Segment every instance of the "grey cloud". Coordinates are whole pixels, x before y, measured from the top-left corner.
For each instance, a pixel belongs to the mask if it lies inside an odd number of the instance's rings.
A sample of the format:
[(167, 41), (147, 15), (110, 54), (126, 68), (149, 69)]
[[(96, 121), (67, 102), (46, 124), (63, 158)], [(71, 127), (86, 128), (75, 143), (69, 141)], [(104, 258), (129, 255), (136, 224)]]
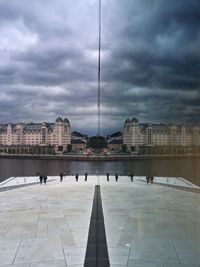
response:
[[(183, 86), (189, 89), (189, 87), (199, 87), (199, 79), (194, 69), (200, 69), (199, 62), (199, 51), (195, 50), (194, 43), (197, 47), (199, 43), (198, 37), (199, 31), (199, 20), (197, 20), (200, 4), (198, 1), (178, 1), (174, 2), (166, 1), (139, 1), (131, 1), (127, 1), (132, 8), (123, 7), (125, 10), (123, 16), (127, 16), (128, 12), (128, 18), (120, 20), (121, 25), (119, 33), (116, 27), (111, 38), (118, 38), (118, 42), (114, 42), (114, 46), (111, 47), (115, 60), (114, 64), (125, 61), (129, 63), (130, 69), (117, 68), (113, 76), (111, 70), (111, 78), (120, 79), (121, 75), (124, 80), (143, 86), (146, 84), (150, 87), (152, 79), (156, 81), (163, 87), (173, 88), (173, 86), (182, 88)], [(183, 83), (173, 78), (174, 74), (180, 75), (180, 80), (184, 77)], [(185, 75), (195, 78), (193, 82), (191, 80), (186, 83)], [(106, 68), (106, 78), (109, 79), (109, 72)], [(159, 73), (154, 67), (160, 68)], [(157, 2), (158, 9), (153, 3)], [(165, 70), (160, 69), (165, 65)], [(113, 64), (110, 68), (114, 69)], [(134, 12), (134, 6), (137, 11)], [(169, 77), (172, 77), (171, 82)], [(192, 31), (194, 34), (190, 35)], [(160, 37), (160, 43), (158, 41)], [(168, 72), (166, 69), (168, 66)]]
[[(200, 77), (200, 40), (199, 36), (200, 20), (200, 2), (196, 0), (178, 0), (174, 1), (154, 0), (102, 0), (102, 40), (101, 113), (102, 132), (110, 132), (121, 128), (126, 118), (136, 116), (140, 121), (190, 123), (199, 123)], [(61, 0), (50, 2), (46, 0), (37, 0), (32, 3), (22, 0), (0, 1), (0, 32), (9, 33), (9, 43), (0, 47), (0, 96), (0, 115), (3, 121), (54, 121), (57, 116), (69, 117), (73, 126), (84, 131), (95, 134), (97, 123), (97, 72), (98, 26), (97, 1), (87, 0)], [(12, 31), (8, 32), (10, 26)]]

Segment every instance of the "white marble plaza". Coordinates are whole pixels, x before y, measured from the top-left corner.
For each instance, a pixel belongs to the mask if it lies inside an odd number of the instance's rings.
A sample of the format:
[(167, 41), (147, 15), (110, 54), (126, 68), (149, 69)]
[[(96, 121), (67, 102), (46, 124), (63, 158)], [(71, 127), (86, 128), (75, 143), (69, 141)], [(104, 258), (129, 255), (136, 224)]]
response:
[(133, 184), (128, 177), (119, 177), (119, 181), (115, 182), (114, 176), (110, 176), (110, 182), (106, 182), (106, 176), (88, 176), (88, 181), (84, 182), (84, 177), (80, 176), (77, 183), (73, 176), (66, 176), (61, 184), (58, 177), (48, 177), (47, 185), (40, 185), (38, 177), (18, 177), (12, 178), (0, 184), (0, 188), (17, 186), (21, 183), (30, 184), (30, 186), (0, 192), (0, 267), (61, 267), (68, 266), (79, 267), (83, 266), (85, 255), (95, 184), (100, 184), (109, 256), (111, 267), (168, 267), (200, 267), (200, 194), (171, 188), (164, 185), (168, 184), (199, 189), (181, 178), (156, 177), (153, 185), (147, 185), (144, 177), (134, 177)]
[[(19, 177), (11, 177), (8, 179), (0, 183), (0, 188), (4, 188), (6, 187), (22, 185), (35, 184), (39, 183), (39, 177), (37, 176), (30, 176), (26, 177), (26, 176), (21, 177), (17, 176)], [(156, 177), (158, 176), (154, 177), (154, 183), (158, 183), (168, 185), (173, 185), (186, 187), (193, 188), (199, 188), (200, 190), (200, 187), (197, 186), (186, 180), (181, 177)], [(90, 179), (87, 181), (93, 184), (102, 183), (108, 182), (107, 181), (105, 176), (98, 176), (94, 175), (96, 176), (90, 176)], [(125, 183), (130, 182), (130, 178), (127, 176), (119, 176), (119, 182), (121, 182)], [(146, 184), (146, 178), (143, 176), (134, 176), (134, 181), (139, 182), (145, 182)], [(74, 176), (64, 176), (64, 181), (67, 182), (74, 182)], [(48, 176), (48, 182), (56, 181), (59, 180), (59, 176)], [(110, 178), (110, 182), (114, 182), (115, 181), (115, 177), (111, 175)], [(84, 181), (84, 176), (79, 176), (79, 181), (82, 182)]]

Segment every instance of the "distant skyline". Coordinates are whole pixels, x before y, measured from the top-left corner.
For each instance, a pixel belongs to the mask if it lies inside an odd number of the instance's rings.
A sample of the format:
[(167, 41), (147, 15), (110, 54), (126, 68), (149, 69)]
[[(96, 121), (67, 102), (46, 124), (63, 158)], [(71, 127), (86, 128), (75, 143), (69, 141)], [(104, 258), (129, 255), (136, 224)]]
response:
[[(125, 119), (135, 117), (141, 122), (186, 124), (193, 123), (199, 123), (200, 109), (200, 0), (177, 0), (173, 1), (155, 0), (102, 0), (102, 54), (101, 105), (101, 131), (103, 135), (122, 130)], [(0, 34), (1, 38), (0, 47), (0, 123), (17, 122), (51, 122), (60, 116), (69, 119), (72, 129), (90, 135), (95, 135), (97, 131), (97, 72), (98, 50), (98, 0), (58, 0), (54, 1), (40, 0), (35, 0), (31, 3), (24, 0), (14, 0), (10, 1), (0, 0)]]

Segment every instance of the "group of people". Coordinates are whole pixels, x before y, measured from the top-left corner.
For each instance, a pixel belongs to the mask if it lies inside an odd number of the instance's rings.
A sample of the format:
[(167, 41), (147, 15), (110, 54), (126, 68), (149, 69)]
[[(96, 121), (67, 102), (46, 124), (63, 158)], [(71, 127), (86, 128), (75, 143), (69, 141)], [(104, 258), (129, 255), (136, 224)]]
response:
[[(110, 181), (110, 173), (107, 172), (106, 174), (107, 180), (108, 181)], [(119, 178), (117, 173), (116, 172), (115, 177), (116, 182), (117, 182)]]
[[(41, 186), (43, 182), (45, 185), (47, 181), (47, 176), (45, 175), (40, 174), (39, 177), (40, 182)], [(147, 176), (146, 177), (147, 185), (148, 185), (150, 181), (152, 185), (154, 180), (154, 179), (153, 175), (149, 175)], [(132, 183), (133, 181), (134, 174), (132, 173), (128, 173), (128, 178), (129, 176)], [(62, 182), (65, 174), (64, 173), (60, 173), (60, 182)], [(108, 181), (110, 181), (110, 173), (107, 172), (106, 174), (107, 180)], [(76, 172), (75, 177), (76, 182), (78, 182), (79, 176), (78, 172), (77, 174)], [(119, 176), (116, 172), (115, 177), (115, 181), (118, 182)], [(83, 180), (87, 181), (88, 175), (87, 171), (84, 175), (85, 179)]]
[[(154, 178), (152, 175), (150, 175), (146, 177), (147, 183), (147, 185), (150, 181), (152, 185)], [(131, 171), (131, 173), (128, 173), (128, 178), (129, 176), (132, 183), (133, 181), (134, 175)], [(106, 174), (107, 180), (108, 181), (110, 181), (110, 173), (107, 172)], [(79, 177), (78, 173), (76, 173), (75, 178), (76, 182), (78, 182)], [(118, 182), (119, 176), (116, 172), (115, 177), (115, 181)], [(87, 171), (84, 175), (85, 177), (85, 181), (87, 181), (88, 175)], [(64, 177), (62, 177), (61, 182), (63, 178)], [(61, 178), (61, 175), (60, 176)]]
[(149, 183), (150, 181), (152, 185), (153, 184), (154, 178), (154, 176), (152, 175), (148, 175), (150, 176), (146, 176), (147, 186)]
[[(130, 177), (131, 182), (133, 182), (133, 179), (134, 175), (135, 174), (131, 173), (127, 175)], [(118, 182), (119, 176), (116, 172), (115, 177), (115, 181)], [(107, 176), (107, 181), (111, 180), (110, 179), (110, 175), (107, 171), (106, 178)]]
[[(65, 175), (66, 174), (60, 173), (59, 177), (60, 175), (60, 182), (62, 182)], [(78, 182), (79, 176), (77, 172), (75, 175), (75, 179), (77, 183)], [(88, 174), (87, 171), (84, 175), (85, 177), (85, 181), (87, 181)]]
[[(79, 177), (78, 173), (76, 173), (75, 178), (76, 182), (78, 182)], [(87, 181), (88, 173), (87, 172), (84, 174), (85, 178), (84, 180)]]
[(42, 183), (46, 184), (47, 180), (47, 176), (42, 174), (39, 175), (40, 184), (42, 185)]

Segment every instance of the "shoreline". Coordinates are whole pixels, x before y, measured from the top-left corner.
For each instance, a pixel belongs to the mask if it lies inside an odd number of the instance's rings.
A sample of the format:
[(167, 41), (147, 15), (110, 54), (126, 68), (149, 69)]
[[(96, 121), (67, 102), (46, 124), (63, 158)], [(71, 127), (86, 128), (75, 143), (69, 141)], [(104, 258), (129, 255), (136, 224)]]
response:
[(39, 155), (21, 154), (0, 154), (0, 159), (25, 159), (46, 160), (63, 160), (84, 161), (111, 161), (132, 160), (137, 160), (162, 159), (167, 159), (182, 158), (180, 159), (189, 158), (200, 158), (200, 154), (178, 154), (154, 155), (127, 155), (119, 154), (121, 155), (115, 154), (104, 156), (98, 155), (88, 156), (84, 154), (79, 154), (59, 155), (49, 155), (43, 154)]

